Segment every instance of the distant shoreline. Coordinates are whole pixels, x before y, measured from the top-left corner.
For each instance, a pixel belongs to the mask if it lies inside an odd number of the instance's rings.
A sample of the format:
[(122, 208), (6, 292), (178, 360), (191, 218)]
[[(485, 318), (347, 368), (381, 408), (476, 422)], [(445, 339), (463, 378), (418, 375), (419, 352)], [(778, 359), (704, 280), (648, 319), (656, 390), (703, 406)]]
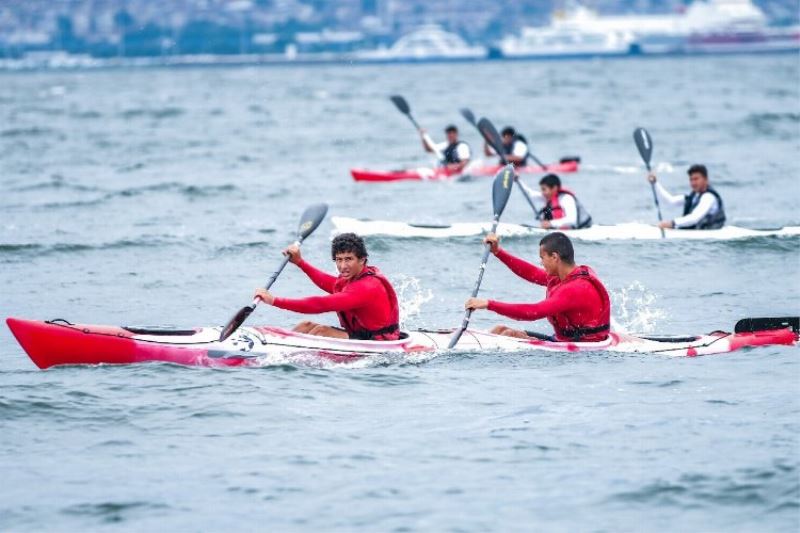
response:
[(625, 53), (613, 54), (591, 53), (512, 57), (432, 57), (428, 58), (368, 59), (349, 55), (327, 54), (309, 54), (290, 58), (280, 54), (238, 55), (195, 55), (101, 58), (55, 52), (51, 54), (38, 52), (34, 57), (14, 59), (0, 59), (0, 72), (6, 73), (40, 71), (71, 71), (146, 68), (236, 67), (249, 66), (269, 67), (278, 66), (335, 66), (347, 65), (356, 66), (504, 62), (551, 62), (602, 59), (654, 59), (661, 58), (753, 55), (782, 55), (791, 54), (800, 55), (796, 49), (761, 50), (745, 50), (682, 51), (655, 53)]

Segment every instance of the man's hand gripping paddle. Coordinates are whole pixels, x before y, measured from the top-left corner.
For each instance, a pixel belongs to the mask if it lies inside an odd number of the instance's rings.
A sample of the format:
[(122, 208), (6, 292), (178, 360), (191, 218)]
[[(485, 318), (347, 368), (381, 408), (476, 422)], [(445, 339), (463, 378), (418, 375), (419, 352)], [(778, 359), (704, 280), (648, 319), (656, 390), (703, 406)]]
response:
[[(298, 225), (296, 241), (295, 242), (298, 246), (312, 233), (316, 230), (325, 217), (328, 210), (328, 205), (323, 203), (313, 205), (307, 208), (302, 215)], [(257, 297), (251, 304), (240, 309), (230, 320), (222, 330), (219, 339), (220, 342), (225, 340), (233, 334), (245, 321), (256, 308), (260, 301)], [(282, 262), (279, 267), (270, 277), (265, 286), (268, 291), (272, 286), (289, 261), (288, 255)]]

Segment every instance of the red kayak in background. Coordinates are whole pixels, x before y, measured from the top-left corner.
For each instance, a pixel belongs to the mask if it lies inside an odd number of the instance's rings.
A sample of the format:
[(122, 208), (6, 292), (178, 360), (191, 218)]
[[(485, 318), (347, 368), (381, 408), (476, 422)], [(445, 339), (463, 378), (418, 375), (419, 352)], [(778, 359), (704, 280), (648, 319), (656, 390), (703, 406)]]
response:
[[(381, 170), (357, 169), (351, 169), (351, 175), (356, 182), (382, 182), (405, 181), (439, 181), (470, 177), (492, 177), (503, 167), (500, 165), (470, 166), (463, 172), (454, 173), (443, 167), (425, 167), (410, 169), (385, 171)], [(528, 165), (516, 168), (519, 174), (538, 174), (550, 172), (557, 173), (570, 173), (578, 171), (580, 163), (580, 158), (564, 158), (558, 163), (549, 164), (543, 167), (536, 165)]]

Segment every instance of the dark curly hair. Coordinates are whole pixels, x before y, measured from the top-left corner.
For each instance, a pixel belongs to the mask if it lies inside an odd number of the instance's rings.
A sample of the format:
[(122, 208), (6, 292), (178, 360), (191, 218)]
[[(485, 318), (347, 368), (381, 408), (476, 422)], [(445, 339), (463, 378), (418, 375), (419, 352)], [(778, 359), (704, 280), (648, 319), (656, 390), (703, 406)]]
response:
[(364, 241), (361, 237), (353, 233), (343, 233), (337, 236), (332, 240), (331, 251), (332, 259), (335, 259), (337, 254), (350, 252), (360, 259), (369, 257), (368, 255)]

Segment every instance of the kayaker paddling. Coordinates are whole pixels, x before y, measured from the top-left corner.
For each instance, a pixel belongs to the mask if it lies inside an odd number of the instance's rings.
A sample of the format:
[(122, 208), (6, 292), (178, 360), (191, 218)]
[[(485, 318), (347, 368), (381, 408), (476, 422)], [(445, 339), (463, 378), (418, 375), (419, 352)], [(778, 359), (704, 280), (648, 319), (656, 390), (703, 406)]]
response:
[(723, 202), (719, 194), (709, 185), (708, 172), (706, 166), (699, 164), (694, 164), (688, 170), (689, 180), (692, 191), (686, 195), (671, 195), (657, 180), (657, 176), (653, 173), (648, 174), (648, 180), (655, 185), (656, 193), (661, 201), (670, 205), (683, 205), (683, 216), (670, 220), (660, 221), (658, 226), (662, 228), (693, 229), (718, 229), (723, 227), (726, 219)]
[(544, 206), (537, 212), (537, 219), (541, 221), (541, 227), (547, 229), (581, 229), (591, 227), (592, 219), (588, 212), (572, 191), (562, 186), (560, 178), (555, 174), (550, 173), (539, 180), (540, 191), (536, 191), (527, 187), (520, 181), (520, 185), (524, 187), (533, 200)]
[(295, 326), (294, 331), (318, 336), (370, 340), (394, 340), (400, 338), (399, 324), (399, 307), (396, 294), (391, 284), (376, 267), (367, 265), (368, 255), (363, 239), (352, 233), (345, 233), (334, 238), (331, 248), (331, 254), (339, 273), (338, 277), (325, 273), (303, 260), (299, 247), (292, 245), (284, 251), (290, 262), (298, 266), (317, 286), (328, 294), (297, 299), (277, 297), (262, 288), (257, 289), (255, 296), (265, 303), (279, 308), (306, 314), (316, 314), (335, 311), (339, 316), (341, 328), (324, 325), (309, 321), (304, 321)]
[(456, 126), (451, 124), (444, 129), (447, 141), (440, 143), (436, 143), (432, 147), (428, 141), (431, 138), (426, 135), (426, 129), (419, 129), (423, 147), (428, 153), (441, 153), (443, 157), (442, 166), (452, 173), (459, 173), (469, 164), (471, 156), (471, 149), (467, 143), (459, 139), (459, 132)]
[[(533, 283), (547, 287), (546, 299), (538, 303), (506, 303), (487, 299), (471, 298), (466, 301), (465, 308), (474, 310), (486, 309), (516, 320), (531, 321), (547, 318), (555, 330), (555, 341), (600, 341), (607, 338), (610, 330), (610, 300), (606, 289), (589, 266), (575, 264), (573, 247), (569, 238), (561, 232), (553, 232), (540, 240), (539, 255), (544, 268), (540, 268), (517, 257), (500, 248), (498, 236), (491, 234), (483, 239), (490, 247), (492, 253), (521, 278)], [(499, 325), (492, 329), (492, 333), (519, 338), (543, 337), (539, 334)]]
[[(530, 155), (529, 148), (526, 140), (522, 135), (517, 133), (513, 127), (507, 126), (501, 131), (502, 146), (506, 161), (517, 166), (524, 166)], [(484, 143), (484, 151), (486, 156), (497, 155), (488, 143)]]

